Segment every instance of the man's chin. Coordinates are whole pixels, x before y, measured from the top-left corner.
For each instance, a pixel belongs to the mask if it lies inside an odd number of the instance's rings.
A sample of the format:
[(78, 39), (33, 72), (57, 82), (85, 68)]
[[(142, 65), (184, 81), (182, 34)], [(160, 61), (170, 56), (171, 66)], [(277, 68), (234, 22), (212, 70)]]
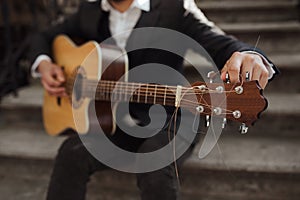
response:
[(122, 2), (127, 0), (109, 0), (109, 1), (117, 3)]

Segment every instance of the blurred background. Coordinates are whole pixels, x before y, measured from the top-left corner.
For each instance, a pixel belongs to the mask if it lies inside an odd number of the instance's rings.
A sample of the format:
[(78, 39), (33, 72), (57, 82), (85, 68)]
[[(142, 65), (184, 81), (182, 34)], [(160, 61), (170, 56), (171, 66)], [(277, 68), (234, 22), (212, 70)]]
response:
[[(300, 88), (299, 82), (300, 74), (300, 4), (298, 0), (196, 0), (197, 4), (210, 20), (214, 22), (227, 33), (236, 37), (263, 50), (273, 62), (281, 70), (281, 75), (275, 78), (263, 92), (269, 101), (269, 106), (254, 127), (250, 127), (249, 133), (245, 135), (238, 134), (238, 124), (234, 123), (228, 125), (224, 131), (219, 141), (219, 145), (203, 160), (197, 159), (197, 147), (194, 155), (188, 160), (180, 177), (183, 199), (192, 200), (295, 200), (300, 199)], [(43, 30), (76, 11), (81, 0), (0, 0), (0, 142), (0, 199), (13, 200), (37, 200), (44, 199), (55, 155), (57, 150), (64, 138), (47, 136), (43, 128), (41, 110), (43, 90), (38, 80), (30, 78), (29, 70), (30, 66), (26, 53), (31, 40), (31, 36), (34, 31)], [(133, 200), (140, 199), (135, 184), (135, 176), (113, 171), (108, 171), (95, 174), (91, 179), (88, 189), (88, 200)], [(186, 64), (185, 73), (192, 80), (196, 80), (192, 67)], [(207, 68), (211, 65), (204, 60), (197, 60), (199, 67)], [(194, 54), (190, 51), (187, 56), (193, 60)]]

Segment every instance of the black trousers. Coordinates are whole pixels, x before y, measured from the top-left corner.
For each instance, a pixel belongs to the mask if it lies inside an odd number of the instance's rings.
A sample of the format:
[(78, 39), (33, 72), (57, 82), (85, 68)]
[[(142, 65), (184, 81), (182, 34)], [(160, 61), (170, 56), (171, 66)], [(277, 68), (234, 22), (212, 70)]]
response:
[[(107, 169), (109, 168), (97, 160), (88, 152), (78, 136), (74, 135), (65, 140), (58, 152), (55, 162), (48, 190), (47, 200), (84, 200), (86, 194), (89, 177), (95, 172)], [(179, 187), (174, 163), (159, 170), (152, 172), (136, 174), (137, 180), (137, 185), (140, 191), (141, 197), (142, 200), (156, 200), (160, 199), (167, 200), (174, 200), (179, 199)], [(119, 146), (127, 150), (134, 152), (150, 152), (155, 149), (157, 149), (169, 141), (168, 135), (163, 132), (153, 137), (145, 139), (131, 137), (119, 131), (110, 138), (110, 139)], [(180, 170), (183, 163), (191, 153), (193, 148), (193, 144), (177, 161), (177, 165)]]

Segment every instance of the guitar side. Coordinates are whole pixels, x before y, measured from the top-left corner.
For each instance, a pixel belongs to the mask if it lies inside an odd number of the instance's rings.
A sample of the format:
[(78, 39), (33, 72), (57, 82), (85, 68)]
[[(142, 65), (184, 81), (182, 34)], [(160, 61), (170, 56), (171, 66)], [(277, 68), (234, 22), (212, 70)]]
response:
[[(52, 96), (46, 92), (44, 93), (43, 114), (44, 125), (48, 134), (53, 135), (58, 135), (64, 131), (70, 128), (76, 130), (81, 133), (87, 133), (89, 128), (88, 109), (91, 99), (87, 98), (81, 99), (80, 106), (76, 109), (72, 109), (72, 103), (70, 97), (63, 97), (59, 98)], [(56, 38), (53, 43), (53, 56), (55, 61), (58, 66), (62, 66), (66, 77), (66, 79), (70, 78), (74, 72), (83, 62), (85, 66), (90, 66), (83, 68), (87, 76), (92, 79), (97, 80), (99, 79), (99, 68), (98, 64), (100, 51), (99, 53), (97, 47), (97, 43), (93, 42), (89, 42), (79, 47), (74, 44), (67, 36), (61, 35)], [(73, 115), (79, 116), (82, 118), (75, 120), (81, 122), (75, 124)], [(86, 57), (93, 57), (93, 59), (87, 59), (90, 61), (86, 61)]]

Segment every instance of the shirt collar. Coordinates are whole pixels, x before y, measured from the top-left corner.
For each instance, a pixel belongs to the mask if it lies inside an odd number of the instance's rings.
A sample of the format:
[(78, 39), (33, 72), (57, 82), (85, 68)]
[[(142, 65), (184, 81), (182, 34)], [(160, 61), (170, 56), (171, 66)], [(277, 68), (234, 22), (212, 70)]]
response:
[[(141, 9), (142, 11), (149, 12), (150, 10), (150, 0), (134, 0), (131, 6), (131, 8), (135, 7)], [(102, 0), (101, 3), (101, 8), (105, 11), (107, 12), (114, 8), (109, 4), (108, 0)]]

